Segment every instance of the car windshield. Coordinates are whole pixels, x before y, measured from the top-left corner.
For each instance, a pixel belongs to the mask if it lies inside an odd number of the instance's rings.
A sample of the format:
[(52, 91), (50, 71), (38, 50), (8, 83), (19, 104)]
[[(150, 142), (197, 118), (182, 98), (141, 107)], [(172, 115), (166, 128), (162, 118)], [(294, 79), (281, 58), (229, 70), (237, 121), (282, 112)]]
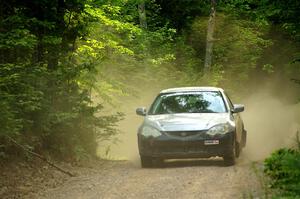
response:
[(188, 113), (222, 113), (226, 112), (226, 107), (222, 96), (220, 92), (206, 91), (200, 92), (178, 93), (171, 93), (163, 94), (157, 97), (155, 101), (151, 107), (148, 114), (152, 115), (161, 114)]

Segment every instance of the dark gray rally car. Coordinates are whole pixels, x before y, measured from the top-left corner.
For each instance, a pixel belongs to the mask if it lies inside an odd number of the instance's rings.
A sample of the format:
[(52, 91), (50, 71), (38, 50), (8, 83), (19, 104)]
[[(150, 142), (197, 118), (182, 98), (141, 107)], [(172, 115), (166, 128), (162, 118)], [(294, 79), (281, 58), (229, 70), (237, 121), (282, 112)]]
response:
[(161, 162), (165, 159), (194, 158), (207, 158), (215, 156), (223, 157), (226, 165), (234, 165), (236, 159), (239, 155), (241, 150), (246, 145), (246, 132), (239, 112), (245, 111), (243, 105), (233, 104), (222, 88), (210, 87), (183, 87), (181, 88), (174, 88), (161, 91), (156, 98), (148, 111), (144, 108), (137, 108), (136, 113), (145, 117), (144, 121), (138, 130), (138, 144), (142, 167), (151, 167), (156, 162)]

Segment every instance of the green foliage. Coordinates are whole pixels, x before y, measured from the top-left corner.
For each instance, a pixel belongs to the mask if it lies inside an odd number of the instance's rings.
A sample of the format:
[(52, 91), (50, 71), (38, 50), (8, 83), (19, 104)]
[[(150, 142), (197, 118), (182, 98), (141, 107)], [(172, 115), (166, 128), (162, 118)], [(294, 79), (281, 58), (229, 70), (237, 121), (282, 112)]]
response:
[[(1, 154), (14, 154), (15, 149), (5, 136), (9, 136), (38, 152), (47, 151), (63, 158), (75, 158), (80, 156), (95, 155), (98, 139), (106, 139), (116, 134), (115, 124), (122, 118), (122, 114), (99, 115), (102, 106), (92, 102), (89, 81), (82, 78), (86, 75), (95, 71), (94, 63), (99, 57), (96, 50), (101, 49), (103, 45), (99, 42), (87, 38), (89, 34), (89, 24), (100, 19), (102, 24), (113, 26), (115, 30), (122, 28), (121, 31), (132, 29), (132, 25), (118, 23), (107, 18), (103, 11), (101, 6), (89, 1), (58, 1), (28, 1), (24, 2), (14, 1), (6, 2), (1, 8), (0, 37), (0, 102), (1, 108), (0, 122), (1, 128), (0, 132)], [(128, 51), (113, 41), (103, 46), (111, 46), (120, 51)]]
[(273, 153), (270, 157), (265, 160), (265, 169), (264, 171), (266, 175), (270, 177), (271, 181), (271, 187), (280, 190), (280, 196), (285, 197), (290, 197), (295, 198), (300, 197), (300, 154), (299, 150), (287, 149), (279, 149)]
[(264, 0), (260, 1), (254, 0), (224, 0), (220, 2), (220, 8), (239, 16), (243, 15), (249, 17), (253, 20), (260, 21), (261, 23), (265, 23), (278, 24), (293, 37), (298, 41), (300, 38), (300, 2), (292, 0), (283, 1), (279, 0)]
[[(299, 43), (300, 39), (300, 1), (289, 0), (285, 1), (277, 0), (264, 0), (260, 1), (254, 0), (223, 0), (218, 3), (219, 6), (218, 9), (225, 11), (225, 12), (237, 17), (243, 17), (249, 20), (254, 21), (262, 26), (264, 26), (268, 24), (274, 27), (278, 27), (287, 35), (296, 42)], [(299, 58), (297, 53), (294, 58), (291, 58), (290, 62)], [(274, 28), (270, 31), (270, 35), (274, 34)], [(278, 33), (278, 29), (276, 32)]]
[(32, 124), (32, 120), (30, 116), (31, 113), (36, 111), (41, 108), (41, 100), (43, 97), (43, 93), (39, 88), (41, 85), (40, 78), (44, 73), (43, 69), (38, 67), (29, 67), (28, 65), (24, 65), (18, 64), (19, 65), (9, 64), (1, 64), (0, 71), (0, 77), (1, 75), (0, 84), (1, 104), (3, 108), (0, 110), (1, 116), (0, 122), (2, 127), (0, 131), (0, 135), (15, 135), (19, 134), (21, 129), (28, 129)]

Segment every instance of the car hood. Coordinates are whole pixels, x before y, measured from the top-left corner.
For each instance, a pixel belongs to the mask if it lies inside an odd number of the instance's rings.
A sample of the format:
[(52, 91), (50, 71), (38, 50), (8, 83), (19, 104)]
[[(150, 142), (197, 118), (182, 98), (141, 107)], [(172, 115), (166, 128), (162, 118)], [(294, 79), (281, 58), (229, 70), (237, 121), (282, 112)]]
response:
[(181, 113), (179, 114), (174, 114), (152, 115), (147, 115), (144, 122), (144, 125), (151, 126), (161, 131), (187, 131), (202, 130), (206, 130), (218, 124), (230, 122), (231, 120), (228, 113)]

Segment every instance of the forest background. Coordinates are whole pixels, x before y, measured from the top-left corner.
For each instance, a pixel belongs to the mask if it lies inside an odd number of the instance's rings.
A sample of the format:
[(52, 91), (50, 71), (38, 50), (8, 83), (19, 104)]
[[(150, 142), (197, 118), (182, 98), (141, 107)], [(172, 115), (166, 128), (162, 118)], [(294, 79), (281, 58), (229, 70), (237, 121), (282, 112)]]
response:
[[(115, 139), (119, 134), (117, 124), (127, 116), (116, 108), (127, 97), (139, 97), (148, 92), (155, 92), (168, 87), (204, 85), (217, 86), (225, 88), (235, 101), (244, 99), (267, 85), (271, 95), (289, 104), (297, 104), (299, 100), (300, 64), (299, 42), (300, 38), (300, 2), (293, 0), (220, 0), (216, 2), (216, 15), (213, 41), (212, 64), (208, 71), (204, 67), (205, 63), (207, 25), (213, 1), (203, 0), (114, 0), (42, 0), (20, 1), (16, 0), (6, 1), (2, 0), (0, 10), (0, 160), (7, 161), (12, 158), (27, 156), (14, 144), (11, 139), (33, 151), (51, 157), (71, 161), (75, 161), (90, 157), (96, 157), (98, 148), (103, 141)], [(299, 149), (282, 149), (267, 160), (266, 173), (275, 180), (274, 186), (289, 192), (300, 194), (299, 169), (292, 173), (300, 162)], [(104, 110), (108, 107), (115, 107), (114, 112)], [(287, 175), (293, 176), (287, 180), (281, 177)]]

